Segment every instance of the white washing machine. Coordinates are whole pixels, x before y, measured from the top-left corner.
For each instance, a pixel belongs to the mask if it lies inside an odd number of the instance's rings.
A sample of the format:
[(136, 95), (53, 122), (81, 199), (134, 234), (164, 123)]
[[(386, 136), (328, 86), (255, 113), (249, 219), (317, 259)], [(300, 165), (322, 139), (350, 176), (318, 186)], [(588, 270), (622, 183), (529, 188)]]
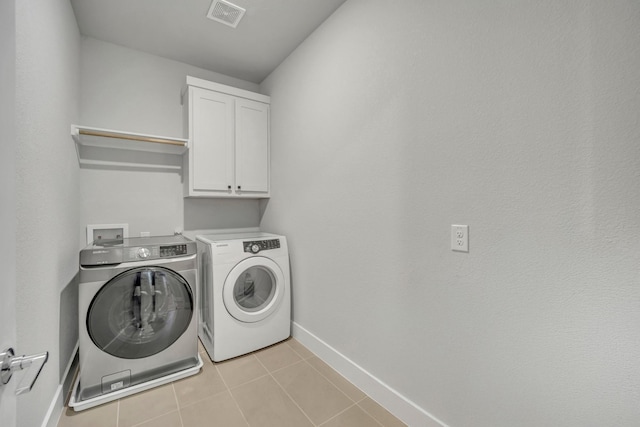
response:
[(124, 396), (198, 373), (202, 363), (198, 355), (197, 340), (197, 246), (195, 242), (182, 236), (161, 236), (155, 237), (122, 239), (117, 241), (107, 241), (89, 246), (80, 252), (79, 312), (79, 375), (70, 404), (77, 412)]
[(287, 339), (291, 330), (291, 299), (289, 257), (286, 239), (284, 236), (260, 232), (247, 233), (196, 235), (200, 268), (199, 336), (211, 359), (217, 362), (249, 353)]

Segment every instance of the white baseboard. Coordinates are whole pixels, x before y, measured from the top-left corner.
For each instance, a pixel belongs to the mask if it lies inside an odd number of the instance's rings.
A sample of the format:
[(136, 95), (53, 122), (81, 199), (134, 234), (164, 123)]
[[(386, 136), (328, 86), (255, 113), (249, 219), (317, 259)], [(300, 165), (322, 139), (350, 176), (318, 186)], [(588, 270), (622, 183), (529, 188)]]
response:
[(69, 375), (74, 375), (74, 372), (71, 372), (71, 368), (79, 347), (77, 342), (68, 362), (61, 382), (57, 388), (51, 403), (45, 416), (41, 427), (56, 427), (58, 423), (61, 414), (64, 408), (65, 398), (64, 387), (69, 379)]
[(295, 322), (292, 322), (292, 334), (297, 340), (370, 397), (410, 427), (448, 427), (444, 423), (415, 404), (384, 383), (322, 340)]

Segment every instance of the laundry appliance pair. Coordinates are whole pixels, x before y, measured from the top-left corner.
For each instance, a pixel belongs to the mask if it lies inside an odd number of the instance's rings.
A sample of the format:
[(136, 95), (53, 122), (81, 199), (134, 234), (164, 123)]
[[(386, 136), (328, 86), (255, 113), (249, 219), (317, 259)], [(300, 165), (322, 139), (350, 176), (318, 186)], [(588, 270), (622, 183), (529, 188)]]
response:
[(197, 236), (196, 242), (180, 235), (124, 239), (98, 242), (82, 250), (80, 254), (79, 312), (79, 371), (69, 405), (79, 411), (198, 373), (202, 365), (197, 346), (198, 334), (210, 358), (216, 362), (239, 356), (282, 341), (290, 336), (291, 296), (288, 251), (286, 237), (261, 232), (217, 233)]

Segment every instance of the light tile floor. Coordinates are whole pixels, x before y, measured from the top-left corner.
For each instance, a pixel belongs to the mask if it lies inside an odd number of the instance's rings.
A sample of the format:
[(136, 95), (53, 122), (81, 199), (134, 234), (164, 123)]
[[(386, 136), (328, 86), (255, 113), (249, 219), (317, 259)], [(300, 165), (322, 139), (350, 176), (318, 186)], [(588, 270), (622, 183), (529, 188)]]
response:
[(404, 424), (340, 375), (294, 339), (290, 338), (283, 342), (248, 355), (219, 363), (212, 363), (203, 348), (199, 347), (204, 366), (199, 374), (78, 413), (66, 406), (58, 423), (58, 427), (240, 427), (300, 427), (311, 426), (334, 427), (396, 427)]

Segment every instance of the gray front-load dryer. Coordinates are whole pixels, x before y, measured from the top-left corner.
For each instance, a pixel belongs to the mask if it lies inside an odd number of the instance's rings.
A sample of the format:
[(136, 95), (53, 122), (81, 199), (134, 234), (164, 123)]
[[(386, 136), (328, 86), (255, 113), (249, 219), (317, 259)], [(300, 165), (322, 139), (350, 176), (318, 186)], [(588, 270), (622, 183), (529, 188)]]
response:
[(201, 363), (198, 356), (196, 302), (197, 264), (196, 243), (182, 236), (164, 236), (126, 239), (95, 244), (81, 251), (80, 257), (79, 310), (79, 344), (80, 362), (79, 385), (75, 394), (75, 401), (80, 402), (98, 398), (113, 393), (178, 372), (191, 369)]

